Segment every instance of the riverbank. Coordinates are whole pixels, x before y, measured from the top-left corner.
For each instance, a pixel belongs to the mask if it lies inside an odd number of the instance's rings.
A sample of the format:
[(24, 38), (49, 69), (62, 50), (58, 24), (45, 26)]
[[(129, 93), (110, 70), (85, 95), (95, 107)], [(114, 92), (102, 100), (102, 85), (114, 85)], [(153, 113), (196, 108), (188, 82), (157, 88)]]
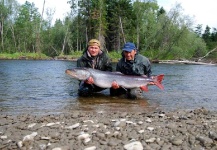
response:
[(134, 150), (140, 150), (144, 149), (151, 150), (164, 149), (162, 150), (176, 149), (191, 150), (206, 149), (217, 149), (217, 113), (209, 111), (203, 108), (192, 110), (179, 110), (171, 112), (153, 111), (155, 112), (112, 112), (108, 113), (104, 112), (89, 112), (73, 111), (69, 113), (65, 113), (56, 115), (36, 116), (30, 114), (26, 114), (17, 116), (5, 115), (0, 115), (0, 149), (4, 150), (11, 149), (31, 149), (66, 150), (95, 150), (110, 149), (114, 150), (119, 149)]
[[(74, 55), (64, 55), (52, 57), (49, 57), (43, 54), (31, 53), (19, 54), (21, 53), (9, 54), (4, 54), (0, 55), (0, 60), (62, 60), (73, 61), (77, 61), (77, 60), (82, 54), (83, 53), (79, 52)], [(212, 58), (202, 58), (204, 59), (188, 60), (150, 60), (151, 63), (158, 63), (175, 64), (185, 64), (202, 65), (216, 65), (217, 63), (217, 59)], [(118, 62), (119, 58), (119, 55), (118, 58), (115, 54), (115, 56), (110, 56), (112, 62)]]
[(183, 60), (159, 60), (157, 61), (153, 60), (152, 63), (157, 63), (172, 64), (182, 64), (197, 65), (216, 65), (217, 63), (217, 61), (213, 60), (207, 60), (201, 61), (197, 61)]

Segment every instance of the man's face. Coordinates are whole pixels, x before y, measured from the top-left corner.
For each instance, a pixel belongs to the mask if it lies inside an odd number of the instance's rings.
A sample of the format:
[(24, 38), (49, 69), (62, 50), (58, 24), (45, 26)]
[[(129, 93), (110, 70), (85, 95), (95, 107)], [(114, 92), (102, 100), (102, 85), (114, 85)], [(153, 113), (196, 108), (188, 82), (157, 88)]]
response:
[(97, 56), (99, 54), (100, 48), (97, 46), (93, 45), (88, 47), (88, 52), (89, 52), (91, 56)]
[(136, 54), (136, 50), (132, 50), (131, 52), (125, 51), (124, 50), (124, 55), (127, 61), (128, 60), (134, 60), (134, 58)]

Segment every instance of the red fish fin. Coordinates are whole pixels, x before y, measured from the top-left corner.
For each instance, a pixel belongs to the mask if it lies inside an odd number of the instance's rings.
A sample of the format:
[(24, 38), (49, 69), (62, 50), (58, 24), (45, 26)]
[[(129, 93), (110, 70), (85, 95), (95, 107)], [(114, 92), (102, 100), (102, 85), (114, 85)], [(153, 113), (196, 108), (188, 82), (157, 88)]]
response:
[(148, 87), (146, 86), (141, 86), (140, 89), (146, 92), (148, 92)]
[(161, 83), (164, 78), (164, 74), (161, 74), (155, 77), (156, 79), (157, 80), (153, 83), (162, 90), (164, 89), (163, 85)]

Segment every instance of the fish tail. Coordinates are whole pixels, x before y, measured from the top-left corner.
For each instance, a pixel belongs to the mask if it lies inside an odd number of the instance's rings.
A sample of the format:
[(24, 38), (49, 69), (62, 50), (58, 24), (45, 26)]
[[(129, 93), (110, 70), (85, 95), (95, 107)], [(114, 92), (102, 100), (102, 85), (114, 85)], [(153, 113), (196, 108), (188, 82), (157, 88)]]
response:
[(164, 86), (162, 85), (162, 81), (164, 78), (164, 74), (161, 74), (155, 77), (156, 79), (154, 82), (155, 85), (162, 90), (164, 89)]

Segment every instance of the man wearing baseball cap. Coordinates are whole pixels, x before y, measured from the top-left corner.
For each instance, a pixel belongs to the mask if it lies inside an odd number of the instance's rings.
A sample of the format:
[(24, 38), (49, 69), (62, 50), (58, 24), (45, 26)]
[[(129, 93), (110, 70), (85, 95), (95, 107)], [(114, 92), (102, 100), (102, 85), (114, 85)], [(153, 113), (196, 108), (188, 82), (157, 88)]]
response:
[[(100, 49), (101, 47), (100, 41), (96, 39), (91, 39), (88, 43), (87, 48), (84, 52), (82, 56), (77, 60), (77, 67), (84, 67), (91, 68), (104, 71), (112, 71), (112, 65), (110, 60), (108, 56), (105, 52)], [(85, 81), (80, 82), (78, 91), (78, 95), (81, 96), (87, 96), (91, 95), (95, 92), (98, 92), (104, 90), (104, 89), (95, 85), (92, 77), (90, 77)]]
[[(140, 54), (138, 54), (138, 51), (134, 43), (128, 42), (127, 42), (122, 49), (123, 50), (122, 55), (122, 57), (117, 64), (116, 69), (116, 71), (120, 72), (126, 75), (139, 75), (137, 76), (145, 75), (148, 77), (152, 76), (151, 75), (151, 65), (149, 59), (144, 56)], [(112, 85), (112, 87), (110, 90), (110, 94), (113, 96), (123, 95), (123, 94), (127, 96), (127, 98), (134, 99), (141, 98), (142, 96), (142, 91), (140, 88), (130, 89), (124, 89), (120, 87), (119, 86), (115, 81)]]

